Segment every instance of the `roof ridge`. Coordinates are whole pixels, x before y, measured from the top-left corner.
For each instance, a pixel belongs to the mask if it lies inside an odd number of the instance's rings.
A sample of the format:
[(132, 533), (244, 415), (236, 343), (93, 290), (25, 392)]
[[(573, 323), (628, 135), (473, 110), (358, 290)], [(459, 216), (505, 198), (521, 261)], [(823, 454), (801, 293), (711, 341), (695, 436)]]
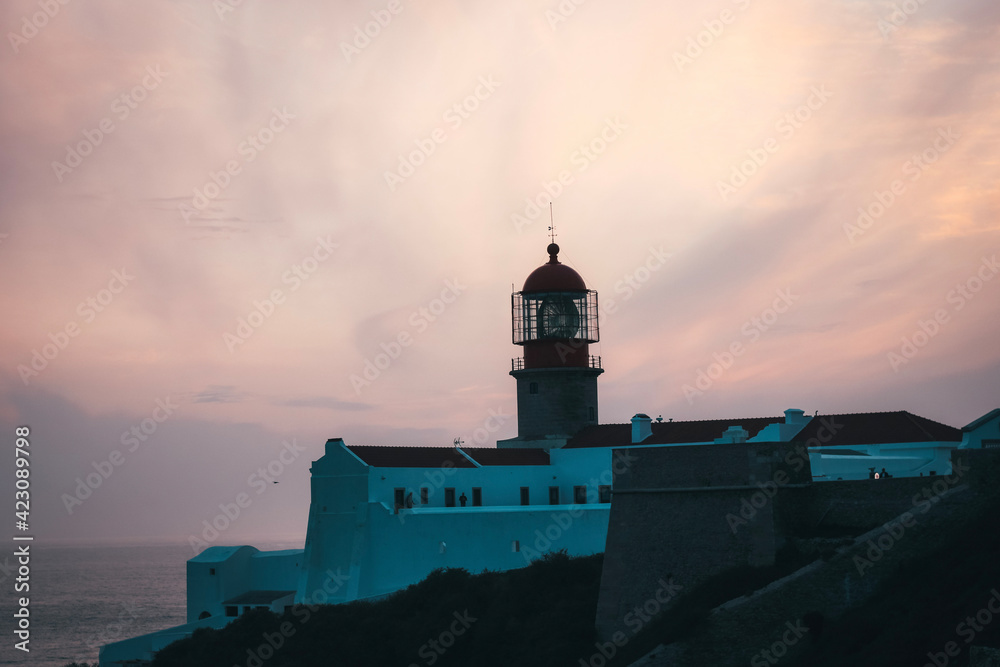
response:
[(901, 411), (906, 415), (908, 419), (930, 438), (935, 438), (935, 434), (930, 433), (922, 422), (930, 422), (934, 424), (954, 429), (955, 428), (937, 421), (911, 413), (907, 411)]
[(458, 447), (454, 445), (383, 445), (361, 444), (357, 444), (347, 445), (345, 442), (345, 447), (349, 448), (364, 447), (387, 449), (391, 448), (404, 449), (415, 449), (419, 448), (434, 449), (457, 449)]

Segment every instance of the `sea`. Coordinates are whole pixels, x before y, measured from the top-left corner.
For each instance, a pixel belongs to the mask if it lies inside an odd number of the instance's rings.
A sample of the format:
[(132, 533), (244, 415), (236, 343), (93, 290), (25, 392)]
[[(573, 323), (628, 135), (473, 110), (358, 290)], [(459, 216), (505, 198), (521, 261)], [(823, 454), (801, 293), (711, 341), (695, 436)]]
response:
[[(96, 664), (100, 645), (186, 623), (186, 561), (195, 554), (187, 543), (166, 543), (119, 545), (47, 545), (33, 541), (31, 545), (30, 600), (30, 654), (16, 649), (13, 619), (17, 598), (25, 594), (13, 592), (15, 572), (8, 572), (11, 565), (17, 566), (10, 547), (10, 553), (0, 552), (0, 581), (3, 636), (0, 648), (0, 666), (21, 665), (33, 667), (65, 667), (72, 662)], [(302, 541), (254, 544), (262, 550), (302, 548)]]

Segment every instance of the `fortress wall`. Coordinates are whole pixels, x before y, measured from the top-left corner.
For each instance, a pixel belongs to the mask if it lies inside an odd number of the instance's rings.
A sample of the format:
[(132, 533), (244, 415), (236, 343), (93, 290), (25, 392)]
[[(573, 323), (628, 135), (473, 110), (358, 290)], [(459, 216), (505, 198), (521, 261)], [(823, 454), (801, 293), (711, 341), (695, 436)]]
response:
[(628, 449), (629, 468), (615, 479), (596, 623), (603, 638), (627, 629), (629, 612), (649, 601), (660, 579), (691, 589), (709, 577), (737, 565), (763, 566), (772, 564), (782, 536), (775, 528), (774, 503), (768, 498), (747, 512), (744, 505), (759, 500), (763, 492), (758, 484), (785, 494), (809, 478), (808, 457), (800, 455), (791, 443), (742, 443), (724, 445)]
[[(971, 484), (958, 484), (929, 504), (919, 506), (890, 519), (888, 528), (881, 526), (858, 537), (851, 546), (841, 550), (829, 560), (819, 560), (751, 595), (733, 600), (714, 610), (696, 642), (681, 642), (655, 651), (658, 657), (642, 662), (643, 667), (717, 665), (759, 665), (770, 664), (762, 652), (789, 639), (794, 640), (779, 651), (792, 657), (810, 641), (808, 626), (802, 619), (808, 614), (821, 615), (824, 620), (834, 619), (850, 609), (858, 607), (879, 591), (884, 580), (906, 566), (908, 562), (932, 553), (964, 531), (985, 511), (995, 511), (997, 497), (993, 488), (984, 488), (973, 480)], [(928, 489), (938, 477), (923, 479)]]
[[(883, 580), (911, 560), (933, 552), (985, 512), (995, 512), (1000, 489), (1000, 450), (954, 451), (952, 476), (811, 484), (804, 488), (786, 485), (742, 523), (719, 521), (720, 515), (733, 512), (733, 502), (747, 509), (739, 493), (703, 490), (684, 493), (631, 494), (617, 486), (613, 501), (597, 617), (598, 629), (604, 640), (627, 628), (628, 612), (649, 599), (656, 578), (673, 573), (674, 582), (690, 589), (713, 574), (738, 565), (766, 563), (769, 543), (779, 546), (784, 538), (814, 528), (819, 517), (825, 525), (872, 528), (828, 560), (817, 560), (797, 572), (751, 595), (724, 604), (712, 615), (707, 636), (700, 636), (696, 645), (675, 644), (656, 651), (658, 657), (642, 665), (744, 665), (758, 657), (758, 664), (768, 664), (759, 652), (782, 640), (793, 625), (802, 633), (799, 621), (810, 611), (831, 619), (860, 604), (877, 591)], [(670, 464), (670, 448), (664, 448), (656, 463)], [(655, 475), (647, 469), (641, 477), (646, 485), (653, 481)]]
[(783, 532), (790, 535), (803, 536), (850, 531), (854, 534), (873, 528), (926, 501), (922, 494), (924, 488), (932, 489), (935, 480), (944, 480), (943, 475), (934, 477), (896, 478), (870, 480), (816, 482), (805, 488), (788, 490), (788, 502), (781, 502), (778, 511)]

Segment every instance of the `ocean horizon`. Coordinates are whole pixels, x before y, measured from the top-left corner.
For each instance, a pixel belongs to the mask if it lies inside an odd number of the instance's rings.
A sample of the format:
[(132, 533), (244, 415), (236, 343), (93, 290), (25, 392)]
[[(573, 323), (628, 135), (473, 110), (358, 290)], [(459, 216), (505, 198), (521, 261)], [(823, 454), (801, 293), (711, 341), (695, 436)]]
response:
[[(73, 662), (96, 663), (101, 645), (172, 627), (186, 622), (186, 561), (195, 555), (192, 547), (183, 539), (152, 538), (101, 542), (49, 541), (32, 543), (30, 606), (31, 632), (29, 654), (15, 649), (13, 635), (9, 633), (0, 652), (0, 666), (62, 667)], [(275, 541), (247, 541), (262, 550), (303, 548), (304, 538)], [(15, 599), (11, 598), (5, 613), (12, 613)], [(0, 579), (12, 579), (13, 574), (0, 574)]]

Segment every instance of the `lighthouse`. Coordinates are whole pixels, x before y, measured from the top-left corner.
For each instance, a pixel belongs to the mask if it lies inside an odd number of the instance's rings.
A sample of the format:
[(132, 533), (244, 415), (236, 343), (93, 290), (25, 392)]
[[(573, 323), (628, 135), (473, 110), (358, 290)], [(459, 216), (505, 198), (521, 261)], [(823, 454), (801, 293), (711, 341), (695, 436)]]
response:
[(498, 447), (521, 447), (558, 448), (583, 427), (598, 423), (598, 401), (597, 378), (603, 372), (600, 357), (591, 355), (589, 345), (599, 341), (598, 308), (597, 291), (588, 289), (582, 277), (573, 269), (558, 260), (559, 246), (553, 242), (546, 247), (550, 259), (528, 276), (521, 290), (512, 293), (512, 342), (523, 349), (523, 356), (513, 358), (510, 374), (516, 379), (518, 437), (498, 442)]

